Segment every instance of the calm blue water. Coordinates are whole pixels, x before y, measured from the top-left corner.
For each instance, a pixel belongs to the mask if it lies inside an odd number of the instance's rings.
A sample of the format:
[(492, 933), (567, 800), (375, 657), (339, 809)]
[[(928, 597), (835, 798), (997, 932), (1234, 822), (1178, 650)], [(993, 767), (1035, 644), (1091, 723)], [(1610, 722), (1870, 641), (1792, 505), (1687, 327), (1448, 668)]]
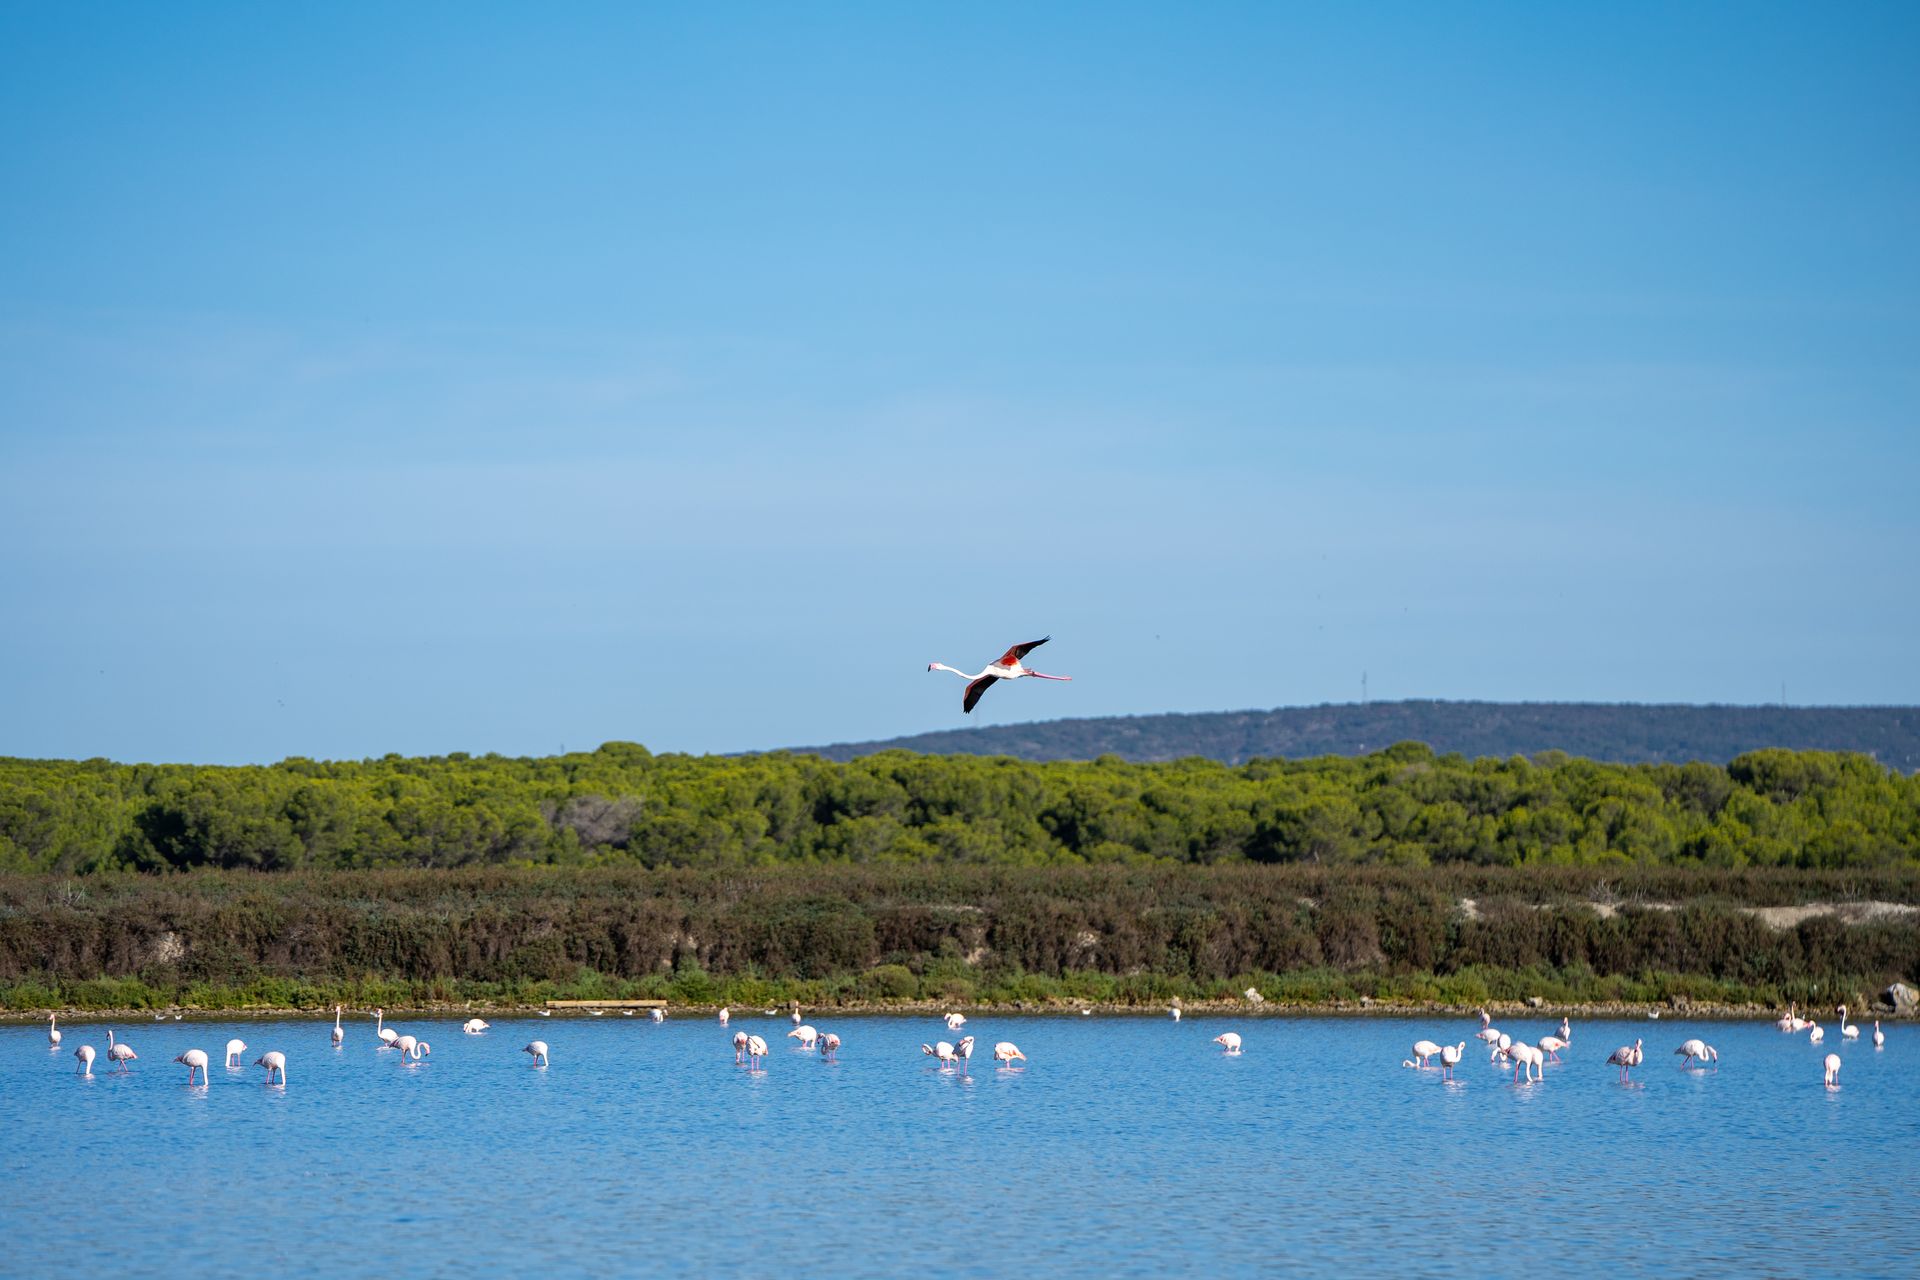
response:
[[(733, 1021), (775, 1046), (763, 1072), (735, 1067), (728, 1032), (707, 1019), (626, 1017), (502, 1020), (480, 1037), (449, 1021), (403, 1020), (435, 1049), (418, 1067), (376, 1050), (371, 1020), (353, 1020), (343, 1050), (328, 1046), (329, 1021), (114, 1023), (141, 1056), (129, 1076), (75, 1077), (75, 1045), (105, 1046), (105, 1024), (69, 1023), (57, 1055), (38, 1026), (0, 1027), (0, 1272), (235, 1276), (269, 1267), (337, 1275), (482, 1273), (534, 1267), (546, 1275), (808, 1273), (877, 1277), (935, 1269), (957, 1276), (1389, 1271), (1409, 1276), (1650, 1269), (1687, 1273), (1907, 1275), (1920, 1268), (1911, 1202), (1920, 1167), (1920, 1027), (1888, 1026), (1889, 1043), (1813, 1046), (1761, 1024), (1575, 1022), (1573, 1049), (1542, 1085), (1516, 1086), (1484, 1060), (1469, 1020), (976, 1018), (967, 1025), (981, 1043), (968, 1075), (938, 1069), (917, 1046), (951, 1036), (936, 1019), (817, 1017), (846, 1040), (837, 1065), (793, 1049), (785, 1020), (755, 1016)], [(218, 1065), (229, 1036), (289, 1055), (289, 1088)], [(1471, 1043), (1456, 1084), (1399, 1065), (1420, 1037)], [(1649, 1060), (1626, 1088), (1603, 1060), (1612, 1046), (1646, 1036)], [(1679, 1071), (1670, 1050), (1693, 1034), (1721, 1049), (1717, 1071)], [(172, 1056), (196, 1046), (214, 1059), (211, 1087), (189, 1088)], [(987, 1054), (1004, 1037), (1030, 1055), (1024, 1070), (997, 1070)], [(1845, 1059), (1839, 1091), (1822, 1088), (1820, 1059), (1831, 1049)], [(552, 1067), (538, 1071), (519, 1048), (536, 1035), (552, 1044)], [(1226, 1058), (1209, 1039), (1228, 1028), (1245, 1036), (1244, 1055)], [(1506, 1021), (1503, 1028), (1536, 1039), (1552, 1022)]]

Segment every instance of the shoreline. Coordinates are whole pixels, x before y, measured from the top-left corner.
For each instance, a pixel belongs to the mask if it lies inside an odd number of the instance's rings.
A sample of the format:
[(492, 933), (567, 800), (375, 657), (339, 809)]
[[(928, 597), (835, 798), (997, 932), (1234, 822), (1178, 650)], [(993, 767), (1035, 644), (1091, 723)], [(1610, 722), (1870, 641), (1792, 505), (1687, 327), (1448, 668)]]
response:
[[(1266, 1001), (1256, 1007), (1243, 1000), (1181, 1001), (1183, 1016), (1255, 1018), (1391, 1018), (1435, 1015), (1471, 1017), (1484, 1007), (1494, 1018), (1644, 1019), (1650, 1021), (1746, 1021), (1775, 1019), (1782, 1010), (1768, 1006), (1693, 1002), (1683, 1006), (1638, 1002), (1548, 1003), (1504, 1001), (1468, 1006), (1438, 1002), (1338, 1001), (1319, 1003)], [(1093, 1002), (993, 1002), (853, 1001), (800, 1007), (807, 1016), (936, 1018), (951, 1010), (971, 1016), (1028, 1017), (1106, 1016), (1167, 1018), (1172, 1004), (1117, 1004)], [(59, 1007), (0, 1011), (0, 1025), (43, 1022), (49, 1013), (78, 1022), (124, 1021), (201, 1021), (252, 1019), (329, 1018), (333, 1009), (257, 1006), (206, 1009), (181, 1006), (164, 1009)], [(538, 1017), (544, 1005), (477, 1002), (382, 1006), (390, 1017)], [(720, 1005), (668, 1006), (668, 1018), (716, 1019)], [(785, 1006), (768, 1015), (763, 1008), (736, 1011), (737, 1019), (787, 1018)], [(551, 1011), (551, 1016), (565, 1020), (595, 1017), (585, 1007)], [(1863, 1009), (1859, 1014), (1887, 1021), (1907, 1021), (1899, 1015)], [(370, 1011), (354, 1009), (349, 1015), (371, 1017)], [(598, 1016), (621, 1016), (612, 1011)]]

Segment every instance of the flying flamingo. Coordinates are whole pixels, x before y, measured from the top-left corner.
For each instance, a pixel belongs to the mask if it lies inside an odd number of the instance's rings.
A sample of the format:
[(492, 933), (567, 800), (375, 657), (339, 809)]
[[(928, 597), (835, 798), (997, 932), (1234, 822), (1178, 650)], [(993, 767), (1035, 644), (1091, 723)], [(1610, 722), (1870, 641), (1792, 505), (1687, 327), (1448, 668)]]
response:
[(61, 1046), (62, 1034), (57, 1028), (57, 1013), (49, 1013), (49, 1037), (50, 1050), (56, 1050)]
[(733, 1037), (732, 1041), (736, 1054), (736, 1064), (744, 1063), (749, 1043), (749, 1035), (743, 1031), (736, 1031)]
[(490, 1024), (477, 1017), (468, 1020), (462, 1027), (463, 1032), (467, 1034), (480, 1034), (489, 1029)]
[(947, 1042), (941, 1041), (931, 1046), (923, 1043), (921, 1047), (924, 1054), (935, 1057), (942, 1066), (950, 1065), (954, 1059), (954, 1046)]
[(1885, 1037), (1884, 1033), (1881, 1029), (1879, 1020), (1876, 1019), (1874, 1025), (1873, 1042), (1876, 1048), (1880, 1048), (1884, 1047), (1885, 1041)]
[(107, 1057), (118, 1065), (118, 1069), (123, 1072), (127, 1071), (127, 1063), (132, 1060), (137, 1060), (137, 1055), (126, 1042), (116, 1042), (113, 1030), (109, 1029)]
[(993, 1057), (996, 1062), (1008, 1065), (1015, 1059), (1025, 1062), (1027, 1057), (1013, 1042), (997, 1042), (993, 1048)]
[(837, 1034), (829, 1032), (822, 1036), (820, 1042), (823, 1060), (836, 1060), (837, 1052), (841, 1044), (841, 1039)]
[(964, 1037), (955, 1045), (954, 1052), (960, 1063), (963, 1074), (967, 1069), (976, 1039), (969, 1035)]
[(342, 1006), (336, 1004), (336, 1020), (331, 1033), (331, 1043), (338, 1048), (343, 1042), (344, 1032), (341, 1023)]
[(533, 1056), (537, 1067), (544, 1067), (548, 1065), (549, 1055), (547, 1042), (535, 1040), (523, 1048), (523, 1051)]
[(1026, 668), (1021, 661), (1029, 652), (1050, 640), (1049, 635), (1039, 640), (1014, 645), (999, 659), (986, 667), (978, 674), (970, 674), (942, 663), (929, 663), (928, 671), (941, 670), (948, 671), (969, 681), (963, 701), (963, 713), (970, 713), (984, 692), (997, 680), (1011, 680), (1027, 677), (1064, 681), (1072, 679), (1067, 676), (1049, 675)]
[(1674, 1051), (1674, 1055), (1683, 1056), (1682, 1069), (1692, 1067), (1696, 1061), (1704, 1063), (1717, 1062), (1717, 1052), (1712, 1046), (1705, 1044), (1702, 1040), (1695, 1038), (1686, 1041)]
[(810, 1051), (814, 1049), (818, 1033), (812, 1026), (804, 1024), (787, 1033), (787, 1038), (798, 1038), (802, 1050)]
[(267, 1051), (253, 1064), (267, 1069), (267, 1083), (274, 1083), (274, 1073), (278, 1072), (279, 1082), (283, 1087), (286, 1083), (285, 1064), (285, 1054), (278, 1051)]
[(1644, 1058), (1643, 1041), (1638, 1038), (1633, 1046), (1622, 1046), (1609, 1055), (1606, 1063), (1621, 1067), (1620, 1082), (1626, 1084), (1629, 1080), (1629, 1074), (1632, 1067), (1640, 1065)]
[(1451, 1081), (1453, 1068), (1460, 1062), (1464, 1054), (1465, 1042), (1461, 1042), (1456, 1046), (1442, 1046), (1439, 1054), (1442, 1063), (1443, 1079)]
[(1837, 1008), (1841, 1019), (1841, 1034), (1844, 1039), (1858, 1039), (1860, 1031), (1857, 1025), (1849, 1024), (1847, 1020), (1848, 1014), (1847, 1006), (1842, 1005)]
[(1568, 1048), (1569, 1041), (1563, 1037), (1550, 1035), (1541, 1038), (1538, 1043), (1538, 1048), (1547, 1055), (1548, 1059), (1557, 1063), (1562, 1061), (1557, 1057), (1559, 1049)]
[(1824, 1059), (1824, 1082), (1828, 1088), (1838, 1088), (1838, 1077), (1842, 1062), (1840, 1055), (1830, 1052)]
[(384, 1027), (384, 1011), (376, 1008), (376, 1034), (381, 1043), (382, 1048), (392, 1047), (393, 1043), (398, 1039), (398, 1033), (392, 1029)]
[(92, 1073), (92, 1065), (95, 1058), (95, 1051), (92, 1046), (83, 1044), (75, 1050), (75, 1056), (79, 1062), (78, 1074), (90, 1077)]
[(1411, 1050), (1417, 1060), (1416, 1066), (1424, 1069), (1430, 1065), (1429, 1059), (1440, 1052), (1441, 1046), (1429, 1040), (1423, 1039), (1415, 1043)]
[(210, 1084), (210, 1079), (207, 1074), (209, 1059), (204, 1050), (190, 1049), (177, 1056), (173, 1061), (189, 1066), (189, 1085), (193, 1083), (193, 1078), (195, 1070), (200, 1071), (203, 1085)]
[(230, 1069), (236, 1069), (241, 1067), (240, 1056), (247, 1048), (245, 1042), (236, 1038), (228, 1040), (226, 1048), (225, 1066)]
[(1226, 1032), (1214, 1038), (1212, 1042), (1221, 1045), (1227, 1055), (1237, 1055), (1241, 1053), (1242, 1041), (1240, 1034), (1230, 1032)]
[(759, 1068), (769, 1052), (768, 1042), (758, 1035), (752, 1035), (748, 1037), (747, 1050), (749, 1065), (755, 1068)]

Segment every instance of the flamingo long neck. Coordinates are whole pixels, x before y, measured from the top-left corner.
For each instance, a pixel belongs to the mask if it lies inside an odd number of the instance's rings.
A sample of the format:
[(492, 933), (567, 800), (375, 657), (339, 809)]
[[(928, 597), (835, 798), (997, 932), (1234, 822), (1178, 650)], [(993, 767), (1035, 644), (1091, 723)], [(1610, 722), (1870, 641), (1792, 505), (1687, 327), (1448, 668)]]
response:
[(992, 672), (993, 668), (991, 666), (984, 668), (979, 673), (969, 674), (957, 668), (941, 663), (934, 663), (933, 668), (940, 670), (946, 670), (970, 682), (981, 678)]

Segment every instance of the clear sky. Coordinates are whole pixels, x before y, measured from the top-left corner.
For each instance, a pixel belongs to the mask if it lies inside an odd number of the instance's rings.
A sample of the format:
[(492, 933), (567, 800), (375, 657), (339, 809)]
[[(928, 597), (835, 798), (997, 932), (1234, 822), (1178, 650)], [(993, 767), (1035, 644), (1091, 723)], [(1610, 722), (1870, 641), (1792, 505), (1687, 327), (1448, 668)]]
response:
[(926, 662), (978, 668), (1014, 641), (1053, 634), (1035, 664), (1077, 679), (996, 688), (974, 721), (1294, 705), (1372, 697), (1773, 702), (1920, 704), (1920, 6), (1892, 5), (639, 5), (7, 5), (0, 28), (0, 754), (216, 762), (471, 751), (534, 755), (616, 739), (707, 752), (884, 736), (961, 725), (959, 682)]

